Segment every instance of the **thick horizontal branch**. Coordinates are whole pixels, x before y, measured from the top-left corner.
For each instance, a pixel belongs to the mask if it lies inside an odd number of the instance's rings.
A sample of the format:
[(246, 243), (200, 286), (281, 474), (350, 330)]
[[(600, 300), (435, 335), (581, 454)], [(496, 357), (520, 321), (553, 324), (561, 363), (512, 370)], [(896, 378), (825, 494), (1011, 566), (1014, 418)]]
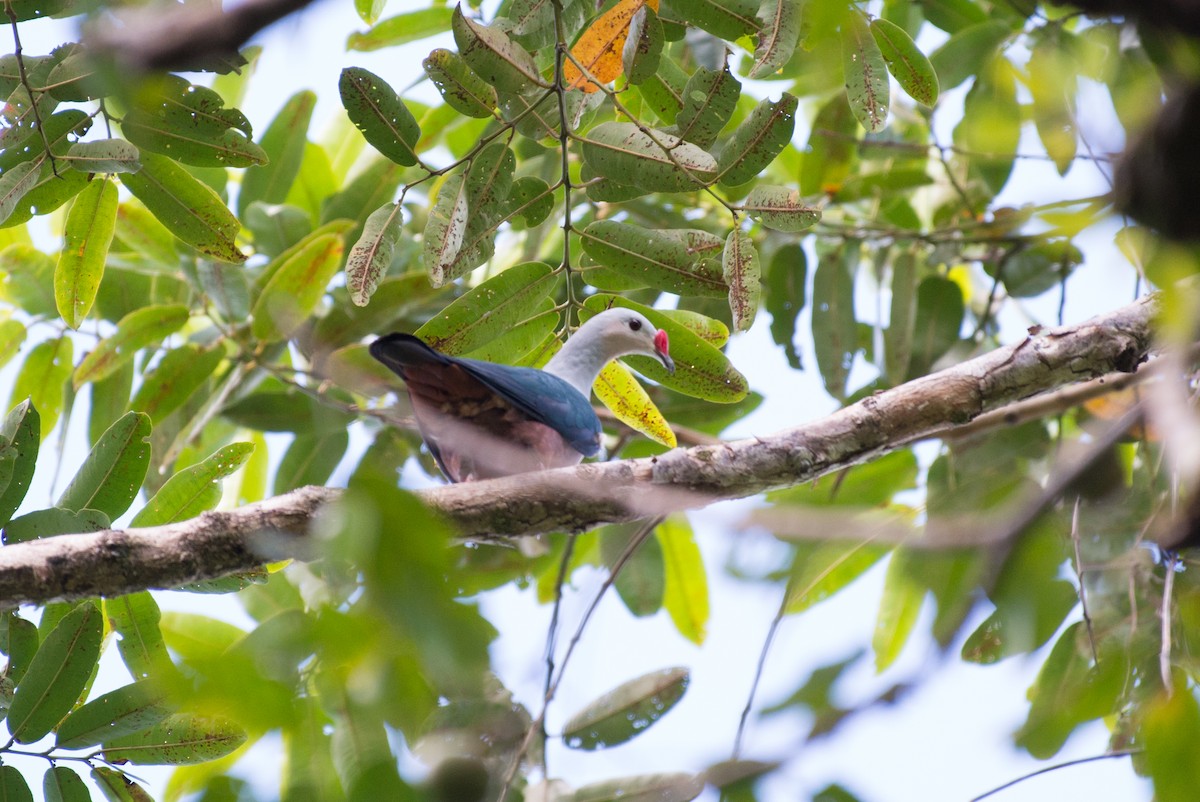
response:
[[(1132, 373), (1147, 357), (1152, 341), (1153, 300), (1144, 299), (1075, 326), (1037, 330), (1020, 342), (872, 396), (823, 418), (765, 437), (676, 449), (658, 457), (597, 463), (481, 482), (445, 486), (420, 492), (423, 501), (453, 522), (465, 537), (478, 538), (583, 530), (603, 524), (700, 507), (716, 501), (750, 496), (765, 490), (807, 482), (926, 437), (948, 435), (947, 424), (962, 425), (1019, 400), (1111, 373)], [(205, 514), (193, 520), (168, 526), (61, 536), (0, 548), (0, 605), (99, 595), (109, 596), (147, 588), (167, 588), (248, 569), (286, 557), (305, 558), (309, 523), (317, 510), (339, 494), (335, 489), (309, 487), (234, 511)]]
[(339, 496), (339, 490), (321, 487), (308, 487), (230, 512), (208, 512), (188, 521), (153, 528), (114, 530), (58, 536), (0, 547), (0, 606), (99, 596), (114, 596), (146, 589), (178, 587), (193, 582), (220, 577), (286, 558), (302, 558), (311, 552), (307, 535), (312, 517), (321, 506)]

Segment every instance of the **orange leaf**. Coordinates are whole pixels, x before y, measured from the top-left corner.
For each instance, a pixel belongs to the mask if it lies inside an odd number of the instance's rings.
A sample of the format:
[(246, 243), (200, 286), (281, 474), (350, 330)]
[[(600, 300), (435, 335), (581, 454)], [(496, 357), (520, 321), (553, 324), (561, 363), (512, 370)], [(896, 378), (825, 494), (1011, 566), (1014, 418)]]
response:
[[(615, 6), (595, 20), (577, 41), (571, 51), (572, 56), (600, 83), (613, 82), (622, 72), (622, 53), (633, 17), (644, 6), (648, 6), (657, 13), (660, 0), (621, 0)], [(599, 90), (599, 85), (595, 81), (589, 80), (573, 62), (569, 60), (564, 65), (564, 81), (568, 89), (582, 88), (584, 92), (591, 93)]]

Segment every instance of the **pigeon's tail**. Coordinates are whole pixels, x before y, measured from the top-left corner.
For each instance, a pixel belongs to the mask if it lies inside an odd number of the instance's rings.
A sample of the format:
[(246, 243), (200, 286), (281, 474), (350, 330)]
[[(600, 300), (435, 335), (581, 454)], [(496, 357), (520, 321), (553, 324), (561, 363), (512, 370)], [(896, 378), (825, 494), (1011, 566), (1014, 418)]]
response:
[(446, 366), (450, 361), (446, 356), (438, 352), (413, 335), (400, 333), (391, 333), (375, 340), (369, 347), (370, 354), (397, 374), (404, 376), (406, 369), (421, 366)]

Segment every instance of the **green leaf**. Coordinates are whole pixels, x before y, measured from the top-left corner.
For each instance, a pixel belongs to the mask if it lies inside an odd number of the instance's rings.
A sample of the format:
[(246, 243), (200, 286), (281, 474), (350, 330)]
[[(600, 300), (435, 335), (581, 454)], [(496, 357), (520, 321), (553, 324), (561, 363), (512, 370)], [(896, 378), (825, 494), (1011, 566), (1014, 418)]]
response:
[(248, 460), (255, 447), (252, 443), (240, 442), (221, 447), (204, 461), (176, 473), (158, 490), (146, 505), (130, 522), (130, 527), (151, 527), (187, 520), (216, 507), (222, 496), (220, 480), (233, 474)]
[(1015, 297), (1034, 297), (1062, 283), (1083, 260), (1083, 254), (1077, 246), (1065, 239), (1047, 239), (1011, 254), (997, 265), (985, 264), (985, 268), (989, 274), (1001, 278), (1009, 294)]
[[(760, 24), (756, 16), (760, 6), (759, 0), (671, 0), (670, 7), (678, 19), (710, 33), (720, 39), (735, 41), (744, 36), (759, 33)], [(792, 37), (792, 47), (799, 30), (799, 19)], [(786, 57), (777, 63), (780, 66), (787, 61)], [(762, 36), (768, 36), (770, 32), (763, 32)], [(662, 13), (667, 14), (665, 8)]]
[(690, 525), (685, 517), (673, 515), (656, 528), (655, 535), (662, 551), (665, 574), (664, 605), (678, 632), (694, 644), (702, 645), (706, 637), (710, 611), (707, 577), (701, 553)]
[(321, 223), (326, 224), (340, 219), (356, 221), (357, 225), (351, 228), (345, 238), (347, 242), (356, 242), (361, 234), (363, 224), (368, 216), (381, 206), (391, 201), (404, 174), (403, 168), (391, 161), (381, 157), (370, 162), (366, 168), (356, 175), (344, 189), (326, 199), (321, 208)]
[(238, 109), (225, 109), (223, 98), (216, 92), (206, 87), (191, 84), (178, 76), (168, 74), (160, 78), (144, 81), (137, 91), (132, 109), (122, 118), (121, 129), (127, 139), (141, 149), (154, 152), (186, 164), (205, 167), (246, 167), (267, 162), (268, 158), (262, 148), (250, 140), (251, 128), (245, 116)]
[[(522, 176), (515, 179), (509, 194), (505, 215), (519, 217), (526, 228), (533, 228), (545, 221), (553, 210), (555, 202), (554, 194), (549, 185), (542, 179), (535, 176)], [(509, 219), (514, 228), (520, 228), (516, 220)]]
[(64, 766), (53, 766), (46, 771), (43, 780), (43, 793), (45, 802), (90, 802), (91, 797), (87, 787), (82, 779), (71, 769)]
[(987, 13), (971, 0), (922, 0), (921, 5), (926, 18), (929, 22), (947, 32), (953, 34), (966, 27), (980, 23), (987, 19)]
[(305, 90), (292, 96), (272, 121), (264, 133), (261, 142), (261, 147), (269, 159), (266, 164), (251, 167), (244, 174), (238, 197), (238, 213), (243, 216), (252, 202), (279, 204), (284, 202), (299, 172), (307, 143), (307, 133), (317, 99), (315, 93)]
[(888, 553), (886, 549), (863, 542), (834, 541), (814, 546), (805, 543), (798, 553), (784, 609), (789, 614), (799, 613), (835, 595), (861, 576)]
[(225, 357), (225, 350), (219, 343), (206, 348), (190, 343), (166, 352), (156, 366), (144, 376), (141, 384), (129, 404), (129, 409), (146, 413), (156, 427), (172, 412), (180, 407), (202, 387)]
[(7, 170), (0, 178), (0, 220), (6, 221), (12, 215), (21, 201), (33, 188), (39, 181), (42, 162), (38, 160), (21, 163)]
[(40, 160), (41, 168), (37, 181), (23, 197), (11, 214), (0, 223), (0, 229), (21, 225), (36, 215), (47, 215), (61, 206), (77, 194), (88, 184), (90, 174), (72, 169), (64, 164), (57, 165), (57, 175), (47, 160)]
[(633, 224), (609, 220), (592, 222), (580, 234), (584, 251), (592, 258), (623, 276), (636, 280), (639, 286), (648, 286), (682, 295), (709, 297), (725, 297), (730, 290), (715, 257), (724, 245), (718, 236), (696, 229), (651, 230)]
[(1078, 66), (1069, 49), (1074, 42), (1066, 37), (1070, 35), (1062, 31), (1056, 36), (1047, 34), (1036, 39), (1027, 65), (1029, 78), (1028, 84), (1033, 102), (1033, 116), (1039, 136), (1047, 153), (1053, 160), (1060, 175), (1065, 175), (1076, 155), (1077, 143), (1075, 99), (1078, 91)]
[(904, 549), (897, 549), (889, 562), (872, 641), (877, 673), (881, 673), (894, 663), (913, 631), (925, 597), (925, 587), (915, 581), (905, 564), (914, 558)]
[(684, 104), (684, 91), (690, 76), (672, 59), (660, 60), (658, 73), (636, 86), (639, 95), (661, 121), (667, 124), (674, 124), (677, 120), (677, 116)]
[(131, 199), (118, 206), (115, 231), (115, 239), (119, 244), (156, 265), (173, 266), (179, 262), (179, 255), (174, 236), (138, 201)]
[(19, 351), (26, 337), (26, 327), (21, 321), (5, 317), (4, 319), (0, 319), (0, 367), (8, 363)]
[(891, 302), (888, 328), (884, 331), (885, 367), (888, 380), (893, 384), (899, 384), (905, 381), (913, 351), (917, 308), (917, 264), (915, 255), (910, 249), (895, 256), (891, 265)]
[(859, 254), (857, 243), (852, 241), (820, 258), (814, 279), (812, 319), (813, 336), (818, 365), (826, 391), (839, 400), (846, 398), (850, 366), (858, 349), (857, 328), (853, 304), (854, 275), (857, 269)]
[(87, 114), (78, 109), (69, 109), (43, 118), (45, 138), (43, 142), (42, 133), (34, 126), (25, 126), (8, 130), (0, 145), (0, 171), (7, 172), (22, 162), (38, 161), (46, 155), (45, 141), (50, 142), (50, 150), (56, 157), (67, 153), (71, 145), (71, 137), (78, 137), (87, 133), (91, 124)]
[(695, 775), (678, 773), (666, 774), (640, 775), (602, 781), (577, 788), (572, 798), (573, 802), (688, 802), (701, 794), (705, 786), (704, 781)]
[(375, 23), (386, 5), (386, 0), (355, 0), (355, 10), (363, 21), (370, 25)]
[(654, 8), (644, 5), (635, 12), (630, 23), (626, 40), (622, 52), (622, 71), (628, 83), (632, 85), (639, 85), (656, 74), (665, 42), (664, 38), (663, 27)]
[(0, 794), (5, 802), (33, 802), (33, 796), (28, 784), (19, 770), (11, 765), (0, 766)]
[[(540, 354), (548, 339), (558, 327), (560, 320), (559, 313), (552, 298), (545, 298), (531, 315), (510, 328), (500, 336), (466, 353), (469, 357), (481, 360), (509, 364), (530, 364), (526, 359)], [(389, 380), (389, 385), (394, 389), (394, 380)]]
[(53, 430), (63, 408), (67, 386), (73, 366), (73, 341), (65, 337), (44, 341), (35, 346), (26, 357), (14, 383), (10, 403), (14, 405), (28, 398), (41, 419), (40, 434), (43, 439)]
[(468, 198), (466, 181), (462, 175), (452, 175), (442, 183), (430, 208), (423, 235), (424, 262), (433, 286), (440, 287), (446, 282), (446, 270), (455, 260), (462, 246), (468, 224)]
[(701, 67), (689, 78), (683, 93), (683, 106), (676, 115), (674, 125), (667, 132), (702, 148), (710, 148), (720, 132), (731, 119), (741, 93), (741, 84), (732, 75), (726, 66), (720, 72)]
[(84, 509), (76, 511), (55, 507), (25, 514), (9, 521), (3, 531), (3, 543), (10, 544), (24, 542), (66, 534), (76, 534), (100, 531), (110, 528), (111, 518), (102, 512), (94, 509)]
[(273, 495), (280, 495), (293, 489), (310, 485), (325, 485), (344, 455), (349, 444), (348, 431), (342, 430), (317, 435), (311, 434), (298, 434), (287, 449), (277, 469), (273, 489)]
[(739, 229), (733, 229), (726, 240), (722, 259), (723, 277), (729, 288), (728, 298), (734, 329), (738, 331), (746, 331), (751, 327), (758, 310), (761, 294), (761, 268), (758, 254), (749, 236)]
[(601, 564), (608, 567), (613, 579), (613, 585), (629, 612), (637, 618), (654, 615), (662, 608), (665, 585), (665, 573), (662, 550), (656, 538), (645, 538), (627, 559), (619, 571), (612, 571), (618, 561), (631, 544), (632, 538), (640, 533), (643, 525), (640, 521), (628, 524), (616, 524), (605, 526), (596, 533)]
[(857, 123), (849, 107), (845, 94), (839, 93), (831, 98), (818, 112), (813, 124), (808, 143), (808, 152), (804, 155), (800, 176), (800, 189), (803, 196), (835, 191), (849, 175), (857, 156), (856, 141), (858, 129)]
[(756, 14), (759, 23), (756, 27), (758, 39), (754, 54), (754, 62), (747, 76), (753, 79), (766, 78), (777, 72), (789, 62), (797, 44), (800, 32), (802, 4), (786, 0), (763, 0)]
[(102, 381), (91, 383), (91, 404), (88, 410), (88, 444), (93, 446), (113, 422), (128, 411), (130, 404), (130, 396), (133, 392), (133, 361), (127, 361), (120, 370)]
[(59, 621), (41, 645), (17, 687), (7, 719), (10, 732), (18, 743), (33, 743), (43, 738), (70, 711), (84, 690), (98, 662), (103, 622), (99, 609), (93, 601), (85, 601), (77, 606)]
[(328, 284), (341, 266), (344, 247), (343, 237), (330, 233), (308, 238), (303, 246), (275, 270), (253, 306), (251, 332), (258, 340), (271, 341), (285, 339), (293, 334), (311, 314), (324, 295)]
[(495, 89), (478, 77), (458, 54), (443, 48), (439, 48), (432, 51), (422, 63), (423, 68), (448, 105), (461, 114), (476, 118), (488, 118), (494, 116), (498, 101)]
[(1144, 716), (1140, 723), (1138, 740), (1145, 750), (1145, 768), (1154, 785), (1154, 798), (1160, 802), (1184, 802), (1192, 797), (1200, 782), (1200, 768), (1192, 758), (1192, 747), (1200, 736), (1200, 707), (1193, 692), (1188, 688), (1177, 687), (1172, 695), (1161, 694), (1140, 708)]
[(47, 90), (55, 99), (66, 102), (80, 102), (97, 99), (109, 94), (109, 88), (104, 80), (97, 77), (97, 59), (84, 48), (76, 48), (52, 69), (46, 77)]
[(102, 340), (96, 348), (84, 357), (75, 372), (73, 381), (76, 389), (89, 382), (98, 381), (112, 374), (124, 363), (132, 359), (139, 350), (156, 344), (185, 325), (189, 318), (189, 309), (182, 304), (174, 305), (148, 306), (129, 313), (118, 322), (116, 334)]
[(921, 375), (929, 371), (938, 358), (945, 354), (958, 340), (965, 312), (965, 303), (961, 288), (952, 280), (938, 276), (929, 276), (920, 282), (917, 291), (916, 323), (914, 333), (914, 343), (909, 372), (910, 377)]
[(774, 230), (788, 232), (798, 232), (808, 229), (821, 219), (821, 211), (819, 207), (810, 206), (803, 203), (798, 189), (792, 189), (782, 186), (756, 185), (740, 206), (751, 218)]
[(153, 802), (148, 793), (122, 772), (102, 766), (91, 769), (90, 775), (94, 783), (101, 791), (108, 802)]
[(43, 18), (58, 14), (68, 8), (71, 0), (15, 0), (9, 4), (14, 22), (19, 22)]
[(648, 673), (625, 683), (599, 697), (569, 719), (563, 727), (563, 741), (570, 748), (588, 750), (602, 749), (624, 743), (643, 732), (660, 719), (682, 698), (690, 681), (690, 674), (685, 668), (671, 668)]
[(547, 297), (555, 285), (556, 271), (543, 262), (528, 262), (503, 271), (463, 295), (419, 328), (414, 334), (436, 349), (449, 354), (464, 354), (480, 347), (525, 320), (539, 313), (542, 300)]
[(654, 192), (682, 192), (696, 190), (714, 182), (718, 171), (718, 163), (710, 154), (698, 147), (662, 131), (642, 132), (635, 123), (604, 122), (589, 131), (583, 142), (583, 157), (587, 165), (598, 175)]
[(942, 92), (955, 88), (969, 78), (980, 73), (1004, 41), (1014, 33), (1011, 25), (1004, 20), (993, 19), (979, 22), (954, 32), (949, 39), (930, 55), (930, 61), (935, 71)]
[(26, 399), (15, 406), (8, 412), (0, 429), (0, 441), (7, 444), (6, 452), (15, 453), (9, 478), (0, 494), (0, 527), (6, 525), (25, 497), (36, 468), (36, 462), (41, 440), (40, 417), (32, 402)]
[(802, 247), (797, 243), (786, 243), (773, 253), (768, 263), (766, 280), (765, 307), (771, 318), (770, 329), (773, 341), (783, 348), (792, 369), (799, 370), (803, 367), (796, 347), (795, 338), (797, 317), (806, 304), (807, 270), (807, 257)]
[(184, 765), (215, 760), (232, 752), (246, 741), (247, 735), (236, 723), (223, 719), (187, 714), (175, 714), (142, 732), (113, 739), (104, 743), (104, 759), (111, 762), (127, 761), (135, 765)]
[(346, 49), (355, 51), (366, 52), (419, 40), (444, 31), (449, 27), (452, 13), (450, 9), (443, 7), (432, 7), (390, 17), (376, 24), (366, 32), (354, 32), (347, 38)]
[(1125, 661), (1113, 658), (1092, 664), (1083, 622), (1077, 621), (1065, 629), (1043, 664), (1033, 685), (1026, 694), (1031, 701), (1028, 717), (1016, 734), (1016, 745), (1039, 759), (1048, 759), (1058, 752), (1075, 729), (1083, 723), (1109, 715), (1117, 709), (1127, 681)]
[(90, 509), (98, 510), (114, 520), (126, 511), (141, 487), (149, 465), (151, 423), (144, 413), (129, 412), (110, 427), (96, 444), (58, 501), (56, 506), (75, 511)]
[(159, 627), (160, 613), (157, 603), (148, 590), (103, 600), (105, 615), (112, 630), (118, 636), (117, 645), (122, 659), (134, 680), (142, 680), (153, 677), (160, 679), (173, 668)]
[(102, 695), (71, 712), (57, 728), (56, 746), (65, 749), (77, 749), (106, 742), (142, 731), (163, 721), (170, 713), (166, 692), (155, 682), (139, 680)]
[(267, 432), (324, 433), (346, 429), (355, 419), (352, 415), (342, 412), (299, 392), (270, 391), (254, 393), (224, 407), (220, 413), (236, 425)]
[(718, 181), (728, 186), (735, 186), (743, 184), (758, 176), (783, 150), (791, 139), (795, 124), (795, 113), (798, 102), (797, 98), (785, 92), (777, 103), (763, 99), (736, 129), (720, 152)]
[(418, 159), (414, 149), (421, 135), (419, 125), (407, 107), (388, 83), (373, 73), (358, 67), (343, 68), (339, 84), (341, 99), (350, 119), (369, 143), (385, 156), (400, 165), (411, 166), (417, 163)]
[(114, 233), (117, 213), (118, 195), (115, 185), (107, 179), (94, 180), (78, 195), (69, 212), (64, 230), (64, 240), (55, 272), (54, 281), (56, 301), (60, 316), (73, 329), (77, 329), (90, 312), (103, 276), (105, 264)]
[(352, 248), (347, 259), (346, 269), (347, 285), (352, 302), (359, 306), (366, 306), (393, 259), (395, 248), (403, 233), (403, 214), (399, 204), (387, 204), (374, 212), (367, 220), (360, 238)]
[(897, 192), (928, 185), (934, 182), (923, 166), (889, 169), (867, 172), (859, 172), (848, 177), (834, 194), (834, 199), (841, 204), (865, 198), (875, 198), (882, 196), (893, 195)]
[(473, 71), (489, 84), (501, 91), (517, 93), (536, 86), (545, 86), (533, 57), (499, 28), (485, 26), (464, 16), (460, 6), (456, 6), (452, 16), (451, 27), (460, 54)]
[(980, 177), (992, 194), (999, 194), (1011, 174), (1020, 137), (1021, 115), (1016, 93), (1015, 67), (1003, 57), (996, 57), (979, 75), (965, 98), (963, 116), (953, 132), (953, 139), (956, 146), (967, 152), (972, 173)]
[(890, 90), (887, 70), (883, 54), (862, 13), (852, 12), (845, 19), (842, 28), (843, 68), (850, 108), (861, 125), (870, 133), (878, 132), (884, 128), (887, 122), (890, 100)]
[(889, 70), (900, 86), (911, 98), (926, 106), (934, 106), (939, 94), (938, 76), (933, 66), (904, 29), (885, 19), (878, 18), (870, 22), (870, 31)]
[(683, 325), (661, 312), (618, 296), (598, 294), (588, 297), (584, 303), (584, 311), (595, 314), (613, 306), (633, 309), (644, 315), (657, 328), (667, 331), (670, 344), (670, 352), (676, 364), (676, 373), (669, 375), (659, 362), (649, 357), (628, 357), (625, 361), (639, 373), (665, 386), (691, 396), (719, 403), (733, 403), (745, 397), (748, 391), (746, 379), (731, 364), (724, 354)]
[[(6, 615), (7, 637), (4, 651), (9, 655), (9, 662), (4, 676), (15, 685), (25, 674), (40, 646), (38, 627), (30, 621), (17, 615), (14, 611)], [(8, 688), (5, 702), (11, 706), (12, 688)]]
[(64, 158), (77, 170), (88, 173), (117, 173), (136, 172), (141, 169), (138, 149), (129, 142), (119, 139), (103, 139), (86, 142), (77, 142), (71, 145)]
[(172, 234), (202, 253), (224, 262), (241, 263), (247, 258), (234, 244), (241, 225), (214, 191), (169, 158), (146, 152), (142, 156), (143, 168), (136, 173), (122, 175), (121, 182)]

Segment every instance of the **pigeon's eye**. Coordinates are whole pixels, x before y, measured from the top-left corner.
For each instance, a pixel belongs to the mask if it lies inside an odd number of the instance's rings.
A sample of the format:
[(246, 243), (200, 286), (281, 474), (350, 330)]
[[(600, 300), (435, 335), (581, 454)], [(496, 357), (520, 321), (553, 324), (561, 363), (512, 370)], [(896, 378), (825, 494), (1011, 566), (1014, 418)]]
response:
[(630, 329), (635, 332), (641, 330), (641, 321), (635, 319), (631, 319), (628, 324)]

